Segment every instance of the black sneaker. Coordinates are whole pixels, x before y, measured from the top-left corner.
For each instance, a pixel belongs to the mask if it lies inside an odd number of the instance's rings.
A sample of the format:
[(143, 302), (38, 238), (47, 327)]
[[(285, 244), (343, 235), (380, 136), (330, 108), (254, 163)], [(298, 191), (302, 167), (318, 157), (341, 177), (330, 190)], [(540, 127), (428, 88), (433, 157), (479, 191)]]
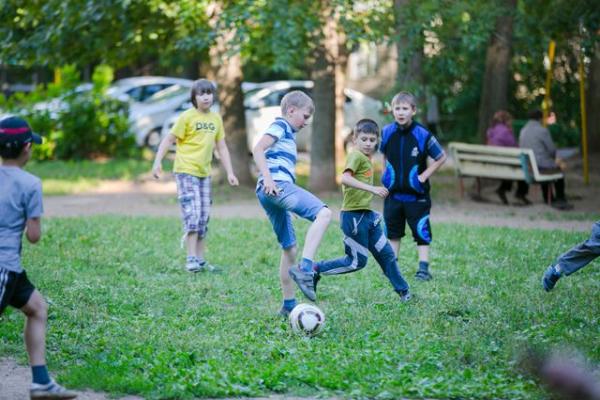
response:
[(569, 203), (565, 200), (553, 200), (550, 205), (554, 208), (562, 211), (566, 210), (570, 210), (573, 209), (573, 205)]
[(518, 205), (527, 206), (531, 205), (532, 204), (530, 200), (525, 196), (515, 196), (516, 201), (517, 199)]
[(316, 300), (316, 295), (314, 285), (314, 277), (315, 273), (309, 273), (302, 271), (298, 266), (294, 266), (289, 269), (289, 275), (295, 282), (299, 288), (302, 292), (309, 300), (314, 301)]
[(497, 194), (501, 201), (504, 205), (508, 205), (509, 203), (507, 198), (505, 192), (500, 190), (496, 190), (496, 194)]
[(291, 311), (282, 306), (277, 315), (283, 318), (288, 318)]
[(542, 278), (542, 284), (545, 291), (548, 292), (552, 290), (556, 284), (556, 282), (560, 279), (561, 275), (558, 273), (553, 265), (550, 265), (546, 270)]
[(317, 286), (317, 285), (321, 278), (321, 275), (317, 272), (315, 271), (313, 274), (313, 285), (315, 294), (316, 296)]
[(426, 270), (418, 270), (415, 275), (416, 278), (422, 281), (428, 281), (432, 279), (432, 275)]
[(410, 290), (404, 290), (406, 291), (398, 292), (401, 302), (406, 302), (410, 301), (412, 297), (409, 291)]

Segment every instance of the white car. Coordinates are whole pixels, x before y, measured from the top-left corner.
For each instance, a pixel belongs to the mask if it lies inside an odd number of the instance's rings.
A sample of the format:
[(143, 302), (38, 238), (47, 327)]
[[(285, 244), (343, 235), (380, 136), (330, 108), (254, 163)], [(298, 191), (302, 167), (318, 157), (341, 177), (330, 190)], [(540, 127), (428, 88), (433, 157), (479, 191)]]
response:
[[(301, 90), (311, 95), (314, 84), (312, 81), (291, 80), (289, 81), (274, 81), (255, 84), (247, 89), (244, 100), (248, 149), (252, 150), (265, 130), (276, 117), (280, 116), (280, 102), (284, 95), (293, 90)], [(345, 95), (344, 112), (344, 130), (343, 134), (346, 145), (349, 141), (351, 131), (356, 122), (363, 118), (370, 118), (379, 124), (381, 129), (386, 122), (383, 103), (352, 89), (347, 88), (343, 90)], [(312, 126), (308, 125), (297, 138), (298, 147), (299, 151), (308, 151), (310, 147), (310, 140), (312, 133)], [(181, 105), (179, 110), (170, 117), (163, 127), (162, 136), (168, 134), (179, 114), (187, 108), (191, 107), (191, 103)]]

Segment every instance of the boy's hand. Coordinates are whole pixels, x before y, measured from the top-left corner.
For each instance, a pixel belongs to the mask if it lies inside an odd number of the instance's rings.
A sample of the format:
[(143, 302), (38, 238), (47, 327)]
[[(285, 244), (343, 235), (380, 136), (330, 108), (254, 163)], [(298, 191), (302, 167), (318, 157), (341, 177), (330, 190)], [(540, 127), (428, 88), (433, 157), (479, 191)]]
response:
[(373, 186), (372, 190), (371, 191), (373, 194), (378, 196), (382, 198), (384, 198), (388, 196), (389, 192), (385, 187), (381, 186)]
[(427, 181), (427, 177), (422, 176), (425, 174), (419, 174), (418, 177), (419, 182), (421, 183), (425, 183)]
[(276, 196), (278, 195), (281, 189), (277, 187), (277, 186), (274, 181), (270, 178), (264, 178), (263, 182), (264, 190), (264, 191), (267, 195)]
[(159, 179), (160, 178), (160, 174), (162, 174), (162, 167), (160, 163), (156, 163), (153, 165), (152, 172), (152, 173), (155, 179)]
[(228, 177), (228, 181), (231, 186), (238, 186), (239, 184), (239, 182), (236, 176), (232, 173), (230, 174), (228, 174), (227, 179)]

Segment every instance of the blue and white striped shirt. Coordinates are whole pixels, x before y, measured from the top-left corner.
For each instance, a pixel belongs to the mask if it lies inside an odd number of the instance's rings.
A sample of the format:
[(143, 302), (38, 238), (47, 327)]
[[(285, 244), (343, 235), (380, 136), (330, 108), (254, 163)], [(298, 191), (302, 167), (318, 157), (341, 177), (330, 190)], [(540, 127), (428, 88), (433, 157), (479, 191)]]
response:
[[(263, 134), (273, 137), (275, 141), (264, 153), (271, 176), (274, 181), (285, 181), (295, 183), (296, 178), (295, 173), (295, 169), (297, 157), (296, 130), (284, 118), (278, 117)], [(258, 180), (261, 183), (263, 179), (261, 174)]]

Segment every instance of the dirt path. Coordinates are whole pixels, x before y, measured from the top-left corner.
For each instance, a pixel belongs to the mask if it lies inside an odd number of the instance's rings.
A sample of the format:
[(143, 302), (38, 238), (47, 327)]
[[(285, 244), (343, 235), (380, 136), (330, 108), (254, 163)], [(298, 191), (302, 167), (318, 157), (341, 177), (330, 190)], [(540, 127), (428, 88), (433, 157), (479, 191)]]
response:
[[(494, 186), (484, 188), (484, 195), (491, 200), (487, 202), (477, 202), (470, 200), (468, 196), (460, 200), (454, 188), (447, 197), (450, 201), (434, 203), (431, 216), (432, 222), (453, 223), (484, 226), (498, 226), (515, 228), (560, 229), (572, 231), (586, 231), (590, 229), (590, 215), (600, 216), (600, 194), (600, 187), (580, 185), (572, 189), (571, 194), (576, 197), (574, 210), (566, 212), (557, 211), (538, 201), (529, 207), (503, 206), (497, 200), (493, 192)], [(143, 216), (179, 216), (179, 210), (175, 200), (176, 194), (175, 182), (169, 181), (163, 182), (145, 181), (139, 182), (115, 181), (102, 184), (92, 192), (81, 194), (62, 196), (49, 196), (44, 199), (45, 217), (64, 217), (98, 215), (105, 214)], [(257, 201), (246, 195), (244, 200), (222, 202), (213, 204), (211, 211), (211, 218), (265, 218), (264, 212)], [(542, 197), (538, 188), (533, 188), (530, 198)], [(381, 209), (381, 202), (376, 203), (377, 208)], [(336, 215), (338, 210), (333, 207)]]

